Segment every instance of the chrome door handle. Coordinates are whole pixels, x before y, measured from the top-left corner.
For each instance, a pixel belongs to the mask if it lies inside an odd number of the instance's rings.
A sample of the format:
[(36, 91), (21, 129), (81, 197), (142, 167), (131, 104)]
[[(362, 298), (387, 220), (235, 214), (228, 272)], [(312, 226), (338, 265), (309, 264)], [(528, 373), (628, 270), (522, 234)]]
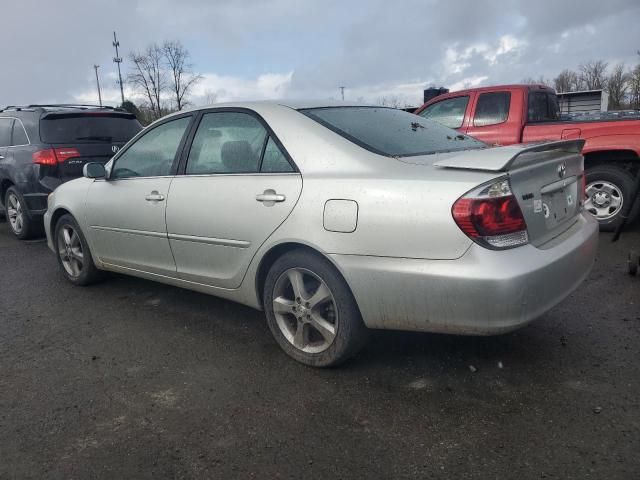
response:
[(5, 159), (5, 157), (1, 155), (0, 156), (0, 160), (1, 160)]
[(165, 201), (165, 196), (156, 191), (152, 191), (151, 193), (144, 197), (146, 201), (155, 202)]
[(256, 195), (256, 201), (262, 202), (266, 205), (272, 204), (276, 202), (282, 202), (286, 200), (286, 196), (282, 194), (277, 194), (273, 189), (269, 189), (264, 191), (264, 193)]

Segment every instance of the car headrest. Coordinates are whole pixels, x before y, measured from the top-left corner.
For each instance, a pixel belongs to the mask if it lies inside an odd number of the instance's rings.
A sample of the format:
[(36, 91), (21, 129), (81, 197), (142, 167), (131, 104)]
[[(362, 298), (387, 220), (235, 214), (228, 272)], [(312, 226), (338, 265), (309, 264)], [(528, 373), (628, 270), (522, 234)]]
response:
[(252, 172), (257, 171), (258, 166), (257, 163), (258, 160), (251, 148), (249, 142), (245, 141), (228, 141), (223, 144), (221, 150), (221, 160), (228, 172)]

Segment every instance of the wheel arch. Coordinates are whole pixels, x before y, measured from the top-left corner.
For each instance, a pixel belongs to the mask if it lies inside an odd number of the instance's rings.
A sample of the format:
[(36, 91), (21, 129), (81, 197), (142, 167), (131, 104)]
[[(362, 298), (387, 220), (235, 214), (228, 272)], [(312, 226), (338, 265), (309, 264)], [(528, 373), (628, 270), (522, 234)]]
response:
[[(331, 257), (317, 248), (301, 242), (293, 241), (287, 241), (273, 246), (263, 255), (257, 268), (255, 278), (255, 289), (260, 308), (264, 309), (263, 300), (263, 291), (267, 275), (269, 270), (276, 260), (288, 252), (295, 250), (304, 250), (312, 254), (320, 257), (328, 261), (336, 270), (345, 282), (355, 301), (355, 297), (353, 290), (344, 274), (337, 264), (331, 258)], [(360, 310), (356, 299), (356, 307)]]
[(74, 216), (73, 215), (70, 210), (64, 207), (57, 207), (53, 212), (51, 216), (51, 220), (49, 226), (52, 237), (53, 237), (55, 227), (58, 221), (63, 215), (68, 214), (72, 216)]
[(591, 151), (584, 154), (584, 162), (585, 170), (596, 166), (605, 165), (614, 165), (625, 169), (634, 175), (636, 175), (640, 169), (640, 158), (636, 151), (629, 149), (608, 149), (606, 150)]

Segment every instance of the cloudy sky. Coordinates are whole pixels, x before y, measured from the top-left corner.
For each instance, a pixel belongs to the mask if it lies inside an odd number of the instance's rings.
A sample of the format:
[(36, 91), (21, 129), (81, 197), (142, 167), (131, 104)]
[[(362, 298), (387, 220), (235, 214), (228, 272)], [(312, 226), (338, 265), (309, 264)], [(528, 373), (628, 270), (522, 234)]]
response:
[[(345, 98), (373, 101), (392, 94), (411, 104), (419, 104), (424, 86), (443, 85), (452, 89), (519, 81), (528, 77), (553, 77), (564, 68), (577, 68), (579, 64), (594, 59), (603, 59), (611, 65), (622, 61), (629, 65), (640, 62), (640, 0), (501, 0), (497, 1), (381, 0), (103, 0), (1, 1), (3, 40), (0, 44), (0, 105), (42, 102), (97, 102), (93, 64), (99, 64), (104, 99), (111, 104), (119, 101), (111, 33), (116, 29), (121, 44), (124, 72), (128, 70), (127, 54), (155, 41), (179, 40), (189, 49), (196, 70), (204, 76), (194, 93), (193, 102), (292, 97), (338, 98), (340, 85), (346, 86)], [(135, 93), (127, 89), (126, 95), (135, 99)]]

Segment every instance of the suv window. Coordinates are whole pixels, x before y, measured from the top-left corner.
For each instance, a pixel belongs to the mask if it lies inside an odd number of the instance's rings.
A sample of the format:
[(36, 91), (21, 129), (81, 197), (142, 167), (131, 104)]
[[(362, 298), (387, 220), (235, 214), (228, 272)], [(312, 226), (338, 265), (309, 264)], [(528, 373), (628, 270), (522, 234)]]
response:
[(372, 152), (388, 156), (413, 156), (487, 147), (483, 143), (429, 119), (424, 119), (401, 110), (382, 107), (329, 107), (299, 110), (304, 114), (350, 141)]
[(186, 174), (246, 173), (258, 172), (260, 167), (260, 161), (267, 136), (267, 131), (255, 117), (247, 113), (233, 112), (214, 112), (203, 115), (188, 156)]
[(477, 102), (473, 124), (478, 127), (493, 125), (505, 122), (508, 117), (511, 96), (510, 92), (492, 92), (480, 94)]
[(554, 93), (548, 92), (529, 92), (528, 99), (528, 122), (557, 121), (559, 118), (559, 106), (557, 101), (557, 97)]
[(12, 143), (10, 143), (14, 146), (20, 146), (29, 144), (29, 140), (21, 121), (15, 120), (13, 125), (12, 138)]
[(133, 115), (124, 113), (64, 113), (62, 114), (49, 114), (43, 117), (40, 122), (40, 137), (44, 143), (79, 143), (86, 142), (93, 143), (97, 142), (118, 143), (123, 143), (128, 141), (142, 129), (141, 125)]
[(461, 96), (443, 100), (429, 106), (419, 114), (421, 116), (436, 121), (450, 128), (458, 128), (462, 126), (463, 121), (469, 98), (468, 96)]
[(13, 119), (9, 118), (0, 118), (0, 147), (5, 147), (11, 145), (11, 132), (13, 121)]
[(111, 178), (124, 178), (158, 176), (170, 175), (173, 163), (179, 146), (192, 117), (188, 116), (164, 123), (150, 130), (137, 140), (116, 160), (112, 171)]

